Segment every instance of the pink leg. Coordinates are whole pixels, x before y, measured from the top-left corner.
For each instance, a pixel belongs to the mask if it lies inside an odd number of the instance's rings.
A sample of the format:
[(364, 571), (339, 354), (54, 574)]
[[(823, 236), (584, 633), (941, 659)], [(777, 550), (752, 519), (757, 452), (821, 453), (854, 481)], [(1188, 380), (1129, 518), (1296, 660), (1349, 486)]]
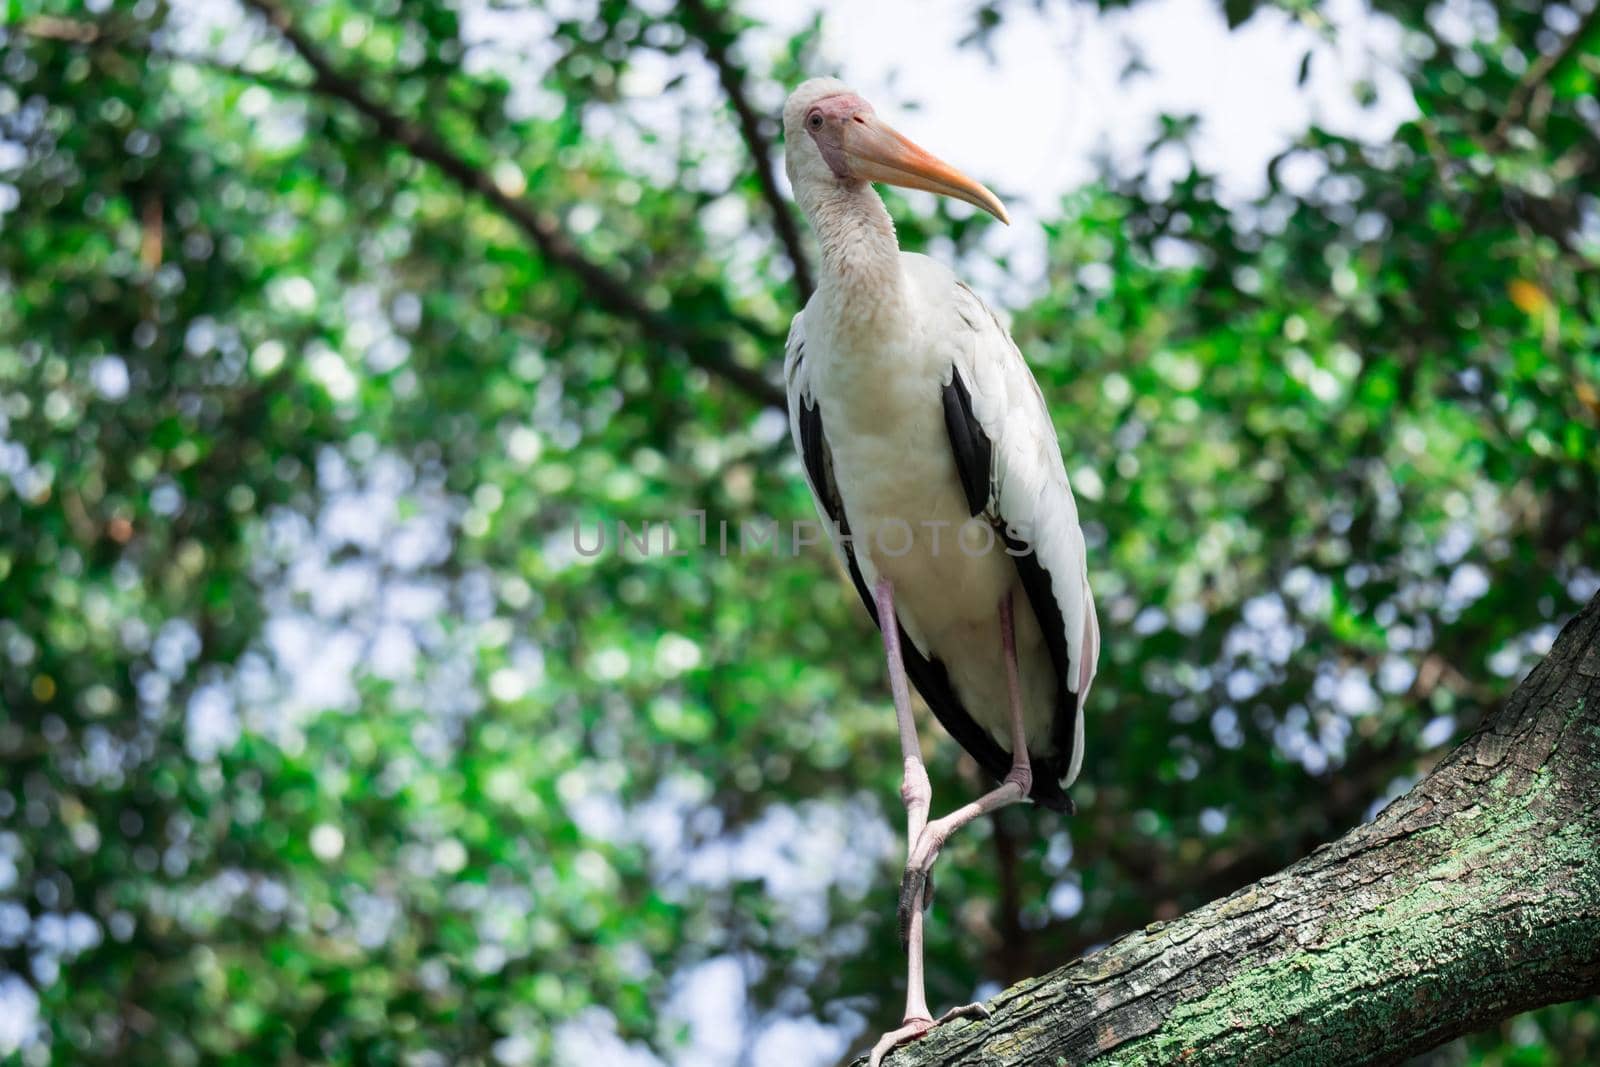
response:
[(1013, 760), (1011, 769), (998, 787), (942, 818), (928, 823), (911, 849), (901, 892), (899, 915), (903, 926), (910, 914), (916, 912), (932, 867), (941, 849), (956, 830), (985, 814), (1025, 800), (1031, 788), (1032, 775), (1025, 737), (1020, 676), (1015, 645), (1014, 622), (1011, 595), (1009, 591), (999, 604), (1003, 656), (1007, 673), (1009, 701), (1009, 729)]
[[(872, 1049), (869, 1067), (879, 1067), (884, 1056), (896, 1046), (921, 1036), (936, 1025), (927, 1008), (924, 979), (923, 939), (924, 913), (922, 906), (906, 907), (906, 884), (912, 877), (916, 848), (931, 827), (926, 820), (931, 803), (931, 787), (920, 752), (905, 673), (891, 583), (881, 578), (875, 586), (874, 597), (887, 657), (892, 692), (895, 704), (904, 768), (901, 795), (907, 811), (908, 857), (906, 874), (903, 879), (899, 927), (908, 956), (908, 971), (906, 1005), (901, 1027), (884, 1034)], [(988, 1012), (980, 1005), (970, 1005), (948, 1011), (939, 1021), (958, 1016), (988, 1017)], [(1011, 649), (1010, 622), (1010, 596), (1002, 604), (1002, 623), (1006, 648)], [(1020, 724), (1020, 705), (1017, 691), (1014, 650), (1010, 657), (1015, 716)], [(916, 879), (916, 904), (920, 906), (931, 860)], [(1025, 745), (1023, 762), (1026, 769)]]
[[(891, 584), (881, 577), (875, 587), (874, 596), (887, 659), (903, 761), (901, 795), (907, 814), (908, 866), (911, 850), (924, 832), (931, 803), (931, 787), (921, 755), (910, 699)], [(931, 1021), (925, 999), (921, 950), (922, 916), (919, 908), (910, 925), (902, 923), (901, 932), (910, 954), (906, 1011), (906, 1021), (919, 1018)]]

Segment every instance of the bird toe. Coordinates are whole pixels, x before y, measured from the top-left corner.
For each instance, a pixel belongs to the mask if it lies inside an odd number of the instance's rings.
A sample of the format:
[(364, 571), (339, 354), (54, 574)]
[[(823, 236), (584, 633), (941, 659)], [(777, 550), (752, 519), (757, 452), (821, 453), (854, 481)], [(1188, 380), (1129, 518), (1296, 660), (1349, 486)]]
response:
[(880, 1067), (883, 1059), (893, 1048), (921, 1037), (936, 1025), (932, 1018), (924, 1018), (908, 1019), (898, 1028), (882, 1035), (871, 1051), (869, 1061), (869, 1067)]
[(991, 1013), (987, 1007), (979, 1002), (953, 1007), (944, 1013), (937, 1022), (941, 1024), (956, 1018), (964, 1018), (978, 1020), (986, 1020), (991, 1018)]

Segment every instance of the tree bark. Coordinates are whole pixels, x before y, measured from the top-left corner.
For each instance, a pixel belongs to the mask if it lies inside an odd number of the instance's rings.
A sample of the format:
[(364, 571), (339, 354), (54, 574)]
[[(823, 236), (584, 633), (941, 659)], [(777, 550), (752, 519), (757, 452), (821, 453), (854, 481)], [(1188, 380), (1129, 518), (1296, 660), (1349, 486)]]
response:
[(1599, 595), (1562, 632), (1553, 649), (1499, 711), (1407, 794), (1372, 820), (1285, 869), (1169, 923), (1152, 925), (1047, 975), (1021, 982), (990, 1001), (990, 1021), (948, 1023), (889, 1059), (891, 1067), (941, 1064), (1026, 1065), (1389, 1064), (1519, 1012), (1600, 992), (1600, 602)]

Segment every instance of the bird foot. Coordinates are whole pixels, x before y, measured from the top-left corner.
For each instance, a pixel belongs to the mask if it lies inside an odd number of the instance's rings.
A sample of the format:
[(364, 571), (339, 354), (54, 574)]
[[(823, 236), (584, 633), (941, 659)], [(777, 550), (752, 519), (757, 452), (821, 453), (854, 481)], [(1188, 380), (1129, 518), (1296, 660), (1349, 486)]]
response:
[(929, 1016), (911, 1019), (906, 1019), (899, 1028), (883, 1034), (872, 1048), (869, 1059), (869, 1067), (880, 1067), (884, 1056), (897, 1046), (916, 1040), (933, 1028), (936, 1024)]
[(920, 1038), (935, 1027), (955, 1018), (989, 1019), (991, 1013), (982, 1004), (975, 1003), (951, 1008), (936, 1021), (927, 1017), (907, 1018), (900, 1027), (884, 1034), (873, 1047), (869, 1060), (869, 1067), (880, 1067), (882, 1060), (892, 1049)]
[(899, 935), (903, 951), (909, 948), (910, 929), (913, 910), (920, 897), (920, 907), (925, 911), (931, 908), (934, 887), (931, 872), (908, 868), (903, 875), (897, 914)]

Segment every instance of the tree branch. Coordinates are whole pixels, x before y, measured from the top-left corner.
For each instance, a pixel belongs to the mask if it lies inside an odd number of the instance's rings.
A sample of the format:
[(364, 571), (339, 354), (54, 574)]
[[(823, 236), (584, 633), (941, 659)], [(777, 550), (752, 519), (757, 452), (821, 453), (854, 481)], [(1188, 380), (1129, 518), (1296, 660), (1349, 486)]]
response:
[(1011, 820), (1005, 817), (1016, 812), (992, 812), (993, 840), (998, 871), (999, 899), (997, 903), (995, 970), (1002, 981), (1013, 982), (1027, 975), (1027, 944), (1021, 921), (1022, 905), (1018, 874), (1019, 851), (1016, 831)]
[[(37, 16), (20, 22), (16, 30), (24, 37), (83, 46), (103, 46), (125, 62), (124, 53), (132, 50), (123, 32), (107, 32), (105, 23), (80, 20), (57, 16)], [(174, 50), (143, 41), (138, 47), (143, 55), (177, 63), (183, 63), (225, 77), (261, 86), (278, 92), (306, 94), (314, 91), (312, 87), (267, 73), (252, 71), (220, 61), (210, 56)]]
[(80, 44), (94, 43), (100, 36), (100, 29), (95, 23), (57, 16), (39, 15), (24, 20), (18, 27), (23, 35), (41, 39)]
[(1288, 868), (1168, 924), (1155, 923), (1051, 974), (1018, 984), (992, 1000), (990, 1021), (950, 1023), (896, 1054), (890, 1064), (1186, 1064), (1323, 1063), (1388, 1064), (1524, 1010), (1600, 992), (1600, 599), (1599, 595), (1563, 631), (1549, 656), (1484, 725), (1407, 794), (1372, 820)]
[(762, 195), (772, 214), (775, 229), (792, 266), (801, 306), (808, 301), (814, 289), (813, 277), (794, 216), (778, 185), (771, 145), (761, 131), (759, 117), (751, 105), (745, 89), (745, 73), (731, 58), (728, 48), (734, 36), (716, 12), (711, 11), (703, 0), (683, 0), (679, 7), (689, 30), (701, 44), (710, 62), (717, 71), (720, 83), (736, 116), (741, 135), (751, 156)]
[(313, 71), (311, 90), (344, 102), (372, 122), (382, 136), (420, 160), (430, 163), (461, 187), (480, 196), (524, 232), (544, 258), (575, 277), (595, 304), (639, 327), (646, 336), (680, 351), (690, 362), (736, 386), (762, 404), (780, 407), (785, 405), (784, 392), (757, 371), (734, 362), (728, 343), (695, 334), (645, 305), (625, 283), (586, 257), (548, 214), (536, 212), (528, 203), (503, 191), (487, 173), (444, 144), (428, 129), (407, 119), (371, 97), (357, 81), (341, 73), (295, 25), (288, 12), (273, 0), (243, 0), (245, 6), (261, 14)]
[(1511, 93), (1505, 109), (1488, 138), (1491, 152), (1503, 146), (1513, 124), (1522, 121), (1534, 94), (1564, 61), (1576, 52), (1585, 39), (1600, 23), (1600, 5), (1591, 8), (1581, 19), (1576, 28), (1552, 51), (1541, 55), (1530, 65)]

